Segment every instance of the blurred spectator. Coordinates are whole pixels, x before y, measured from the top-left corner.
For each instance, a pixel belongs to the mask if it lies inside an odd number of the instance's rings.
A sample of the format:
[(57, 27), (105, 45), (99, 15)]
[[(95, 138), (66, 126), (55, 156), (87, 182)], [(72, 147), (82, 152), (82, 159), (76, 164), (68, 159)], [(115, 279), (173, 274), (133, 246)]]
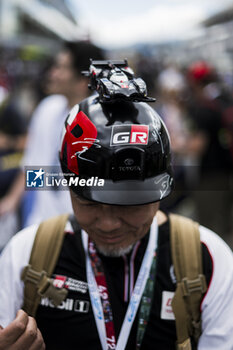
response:
[(178, 67), (174, 64), (170, 63), (160, 73), (157, 80), (158, 98), (155, 106), (164, 120), (170, 135), (176, 186), (176, 190), (170, 198), (163, 203), (164, 206), (168, 207), (173, 211), (195, 218), (196, 212), (188, 194), (188, 189), (192, 186), (197, 183), (198, 179), (197, 167), (199, 160), (200, 153), (204, 146), (205, 140), (201, 132), (195, 128), (194, 128), (186, 105), (187, 93), (187, 84), (184, 75)]
[[(9, 87), (10, 81), (9, 83), (9, 78), (5, 65), (5, 63), (0, 61), (0, 102), (3, 101), (4, 96), (1, 94), (4, 94), (4, 91), (7, 95), (8, 93)], [(0, 52), (2, 55), (1, 51)]]
[[(7, 99), (7, 90), (0, 87), (0, 98), (2, 102), (0, 105), (0, 201), (10, 189), (12, 184), (17, 176), (17, 175), (20, 170), (20, 163), (25, 145), (26, 139), (27, 126), (24, 117), (19, 112), (11, 101)], [(0, 222), (0, 251), (11, 237), (20, 227), (20, 216), (16, 208), (7, 208), (8, 203), (6, 201), (4, 210), (1, 211)]]
[[(214, 68), (206, 62), (200, 61), (192, 64), (187, 70), (188, 81), (190, 85), (190, 98), (187, 105), (190, 115), (195, 126), (205, 136), (205, 141), (200, 160), (200, 169), (201, 181), (199, 191), (194, 191), (200, 221), (205, 225), (218, 232), (225, 234), (230, 231), (232, 223), (231, 211), (232, 203), (232, 191), (230, 191), (230, 177), (232, 174), (232, 160), (230, 150), (230, 145), (227, 140), (227, 132), (223, 117), (228, 98), (222, 87), (218, 76)], [(212, 214), (218, 212), (217, 216)]]
[(185, 155), (187, 140), (189, 136), (189, 129), (188, 122), (186, 114), (185, 106), (183, 102), (183, 97), (186, 85), (185, 84), (185, 80), (183, 76), (179, 70), (174, 66), (170, 66), (165, 68), (159, 75), (157, 80), (158, 92), (159, 96), (158, 101), (156, 106), (159, 110), (169, 131), (173, 153), (173, 161), (176, 165), (180, 165), (182, 166), (184, 162), (185, 164), (186, 154)]
[(157, 81), (157, 83), (160, 89), (161, 92), (165, 94), (170, 92), (170, 93), (174, 92), (174, 94), (179, 93), (181, 97), (182, 93), (183, 94), (186, 87), (186, 84), (184, 76), (175, 64), (170, 63), (159, 75)]
[(231, 153), (231, 157), (233, 161), (233, 97), (231, 101), (231, 102), (227, 104), (223, 111), (223, 127), (224, 125), (226, 143), (228, 144)]
[(148, 92), (148, 95), (154, 95), (155, 87), (155, 82), (158, 72), (157, 66), (157, 62), (155, 61), (154, 57), (149, 54), (147, 55), (140, 53), (137, 54), (135, 65), (135, 70), (137, 74), (137, 76), (141, 77), (146, 83)]
[[(50, 166), (52, 173), (52, 168), (56, 167), (56, 173), (59, 166), (58, 151), (59, 140), (64, 120), (67, 116), (70, 108), (88, 95), (87, 78), (81, 75), (81, 70), (87, 70), (89, 66), (89, 59), (104, 59), (103, 54), (101, 49), (88, 42), (65, 43), (64, 47), (57, 56), (48, 76), (47, 85), (47, 93), (54, 94), (45, 98), (38, 106), (34, 112), (29, 130), (29, 138), (25, 155), (23, 161), (23, 166), (37, 167)], [(34, 196), (32, 206), (30, 202), (31, 212), (26, 212), (25, 225), (30, 224), (37, 223), (46, 218), (64, 212), (69, 212), (71, 209), (70, 199), (67, 191), (46, 190), (33, 192)], [(23, 169), (16, 179), (11, 189), (0, 202), (0, 212), (8, 211), (17, 207), (24, 191), (25, 175)], [(5, 207), (6, 203), (10, 203), (11, 206)]]

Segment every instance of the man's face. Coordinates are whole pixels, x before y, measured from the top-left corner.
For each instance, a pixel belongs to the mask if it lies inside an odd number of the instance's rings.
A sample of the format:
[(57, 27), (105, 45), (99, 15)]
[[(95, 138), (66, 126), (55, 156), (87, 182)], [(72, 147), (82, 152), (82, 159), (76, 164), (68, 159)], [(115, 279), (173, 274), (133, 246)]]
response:
[(58, 54), (53, 65), (50, 70), (48, 75), (47, 88), (47, 92), (53, 94), (62, 94), (69, 98), (69, 94), (73, 94), (74, 85), (77, 84), (80, 78), (74, 69), (72, 63), (72, 58), (71, 54), (67, 51), (63, 51)]
[(71, 197), (74, 213), (79, 224), (88, 234), (90, 238), (94, 241), (99, 251), (105, 255), (110, 256), (120, 256), (130, 251), (133, 245), (147, 233), (154, 217), (159, 207), (159, 203), (155, 203), (137, 206), (124, 206), (106, 205), (85, 200), (78, 197), (71, 191)]

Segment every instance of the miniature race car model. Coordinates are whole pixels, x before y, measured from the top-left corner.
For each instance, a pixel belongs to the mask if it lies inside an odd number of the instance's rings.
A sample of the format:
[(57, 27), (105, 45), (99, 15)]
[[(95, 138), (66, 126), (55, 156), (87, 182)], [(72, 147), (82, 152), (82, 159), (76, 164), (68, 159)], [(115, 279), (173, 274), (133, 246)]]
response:
[(131, 101), (137, 102), (141, 101), (150, 102), (154, 102), (155, 99), (147, 96), (147, 90), (146, 83), (140, 78), (135, 78), (133, 70), (128, 66), (127, 60), (93, 60), (91, 58), (89, 71), (81, 72), (86, 76), (90, 77), (90, 81), (89, 88), (98, 92), (99, 96), (100, 103), (111, 102), (119, 98)]

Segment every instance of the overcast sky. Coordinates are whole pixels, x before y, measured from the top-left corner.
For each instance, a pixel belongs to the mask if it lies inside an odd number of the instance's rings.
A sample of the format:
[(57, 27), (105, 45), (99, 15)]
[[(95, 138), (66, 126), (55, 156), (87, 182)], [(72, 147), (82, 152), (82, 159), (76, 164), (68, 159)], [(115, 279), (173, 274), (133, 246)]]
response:
[(198, 24), (205, 18), (219, 10), (223, 9), (228, 5), (232, 4), (232, 0), (164, 0), (160, 1), (154, 0), (78, 0), (66, 0), (70, 5), (73, 11), (77, 13), (77, 19), (81, 26), (88, 30), (93, 41), (99, 45), (109, 48), (132, 45), (138, 42), (148, 42), (170, 40), (178, 38), (185, 38), (197, 33)]

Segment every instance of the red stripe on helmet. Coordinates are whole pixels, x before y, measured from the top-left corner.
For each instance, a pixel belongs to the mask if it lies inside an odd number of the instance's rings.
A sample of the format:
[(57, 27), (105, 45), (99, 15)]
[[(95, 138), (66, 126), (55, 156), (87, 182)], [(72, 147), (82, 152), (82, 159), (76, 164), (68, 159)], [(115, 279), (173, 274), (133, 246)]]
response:
[[(97, 130), (94, 124), (90, 120), (84, 112), (80, 111), (76, 116), (73, 121), (71, 125), (67, 124), (66, 129), (66, 133), (63, 140), (62, 151), (62, 155), (64, 150), (65, 144), (67, 145), (67, 168), (71, 171), (78, 175), (79, 175), (78, 164), (78, 155), (91, 147), (95, 141), (97, 134)], [(72, 131), (78, 124), (82, 130), (82, 134), (78, 138), (73, 135)]]

